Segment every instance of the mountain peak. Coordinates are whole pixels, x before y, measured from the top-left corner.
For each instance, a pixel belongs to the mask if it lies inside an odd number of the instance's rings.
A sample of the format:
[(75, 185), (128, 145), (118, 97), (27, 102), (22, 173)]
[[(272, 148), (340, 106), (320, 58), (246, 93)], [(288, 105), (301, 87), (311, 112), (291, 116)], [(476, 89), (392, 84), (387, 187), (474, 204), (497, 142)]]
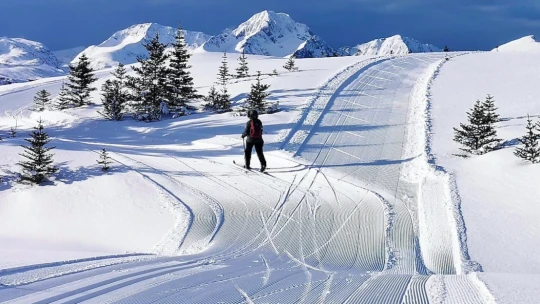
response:
[(410, 52), (414, 53), (435, 52), (439, 52), (443, 50), (431, 44), (424, 44), (413, 38), (403, 36), (398, 34), (390, 37), (376, 39), (366, 43), (355, 46), (351, 48), (347, 47), (340, 50), (341, 55), (380, 55), (378, 56), (387, 55), (402, 55), (407, 54)]
[[(299, 51), (298, 56), (323, 56), (332, 54), (335, 51), (329, 47), (322, 40), (315, 36), (305, 24), (295, 22), (288, 14), (265, 10), (254, 15), (231, 31), (225, 31), (221, 34), (213, 37), (203, 45), (202, 50), (213, 52), (244, 52), (251, 54), (282, 57), (292, 55)], [(305, 47), (317, 49), (312, 49), (301, 51)]]

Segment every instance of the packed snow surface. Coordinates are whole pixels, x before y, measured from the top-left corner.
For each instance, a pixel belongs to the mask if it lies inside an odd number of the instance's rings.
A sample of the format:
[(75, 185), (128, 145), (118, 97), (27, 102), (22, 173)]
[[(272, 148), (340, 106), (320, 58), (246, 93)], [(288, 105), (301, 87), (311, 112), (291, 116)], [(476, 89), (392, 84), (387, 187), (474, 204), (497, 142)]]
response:
[[(95, 111), (100, 109), (99, 92), (92, 93), (96, 105), (63, 111), (28, 112), (32, 95), (43, 87), (57, 94), (63, 78), (53, 78), (32, 83), (0, 87), (0, 128), (6, 130), (16, 125), (21, 134), (28, 132), (40, 116), (56, 147), (56, 161), (62, 169), (52, 181), (41, 186), (23, 186), (14, 180), (23, 135), (1, 141), (0, 175), (4, 176), (0, 190), (0, 243), (10, 245), (0, 249), (0, 301), (11, 303), (240, 303), (492, 303), (506, 296), (512, 297), (501, 279), (490, 285), (489, 273), (478, 275), (483, 256), (467, 255), (463, 217), (468, 226), (478, 218), (467, 218), (464, 198), (461, 211), (453, 201), (450, 175), (436, 170), (428, 160), (427, 124), (439, 116), (426, 116), (426, 110), (433, 100), (430, 92), (441, 76), (432, 79), (459, 57), (446, 62), (444, 53), (378, 57), (362, 56), (297, 60), (300, 71), (290, 73), (281, 68), (286, 60), (259, 56), (248, 56), (250, 69), (268, 73), (277, 68), (279, 76), (264, 76), (262, 81), (271, 85), (269, 101), (279, 100), (283, 111), (260, 117), (265, 126), (265, 148), (269, 174), (246, 171), (232, 162), (243, 163), (241, 134), (247, 118), (225, 114), (198, 113), (177, 119), (146, 123), (126, 119), (120, 122), (104, 121)], [(196, 53), (191, 61), (196, 87), (204, 94), (212, 84), (221, 60), (221, 53)], [(245, 100), (252, 78), (230, 80), (229, 88), (235, 106)], [(103, 174), (95, 162), (101, 149), (107, 148), (115, 164), (111, 172)], [(534, 297), (534, 283), (522, 288), (522, 300)], [(109, 77), (109, 71), (99, 71), (97, 88)], [(257, 158), (253, 155), (251, 167), (258, 168)], [(236, 62), (238, 54), (228, 54), (231, 62)], [(46, 253), (36, 256), (35, 249)]]
[[(527, 113), (535, 122), (540, 120), (539, 86), (540, 76), (536, 68), (540, 63), (540, 53), (520, 53), (490, 52), (479, 54), (473, 54), (453, 59), (443, 66), (432, 89), (431, 105), (432, 127), (432, 151), (436, 163), (453, 175), (457, 189), (454, 190), (460, 201), (464, 220), (466, 224), (469, 253), (472, 259), (480, 263), (486, 274), (482, 276), (502, 303), (532, 303), (539, 300), (530, 301), (531, 290), (536, 290), (537, 295), (540, 287), (540, 257), (536, 253), (540, 248), (540, 192), (538, 188), (540, 172), (540, 166), (526, 163), (512, 154), (519, 142), (515, 139), (524, 135)], [(498, 137), (506, 141), (505, 148), (484, 155), (467, 158), (457, 157), (453, 154), (461, 154), (458, 144), (453, 141), (453, 128), (466, 121), (466, 114), (477, 100), (484, 100), (488, 93), (494, 97), (502, 121), (497, 124)], [(501, 289), (506, 284), (514, 287)]]

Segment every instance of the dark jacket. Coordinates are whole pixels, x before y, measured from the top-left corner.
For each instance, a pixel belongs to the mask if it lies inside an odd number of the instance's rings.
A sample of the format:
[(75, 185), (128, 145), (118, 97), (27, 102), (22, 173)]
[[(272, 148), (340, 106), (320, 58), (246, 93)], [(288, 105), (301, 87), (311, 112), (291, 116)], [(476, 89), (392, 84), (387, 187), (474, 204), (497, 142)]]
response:
[(260, 143), (264, 143), (264, 141), (261, 136), (261, 138), (256, 138), (254, 139), (250, 137), (251, 121), (252, 120), (261, 125), (261, 130), (263, 127), (262, 123), (259, 119), (255, 118), (256, 119), (251, 119), (246, 123), (246, 127), (242, 135), (242, 138), (247, 137), (247, 142), (256, 144)]

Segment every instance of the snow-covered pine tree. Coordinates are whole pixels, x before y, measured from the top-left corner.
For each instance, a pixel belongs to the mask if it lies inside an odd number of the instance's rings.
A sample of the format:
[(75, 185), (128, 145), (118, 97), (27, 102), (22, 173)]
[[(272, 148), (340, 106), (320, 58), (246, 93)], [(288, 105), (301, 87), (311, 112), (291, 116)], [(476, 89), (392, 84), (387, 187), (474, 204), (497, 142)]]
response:
[(517, 139), (524, 147), (517, 147), (513, 153), (518, 157), (531, 162), (536, 163), (540, 162), (540, 151), (539, 140), (540, 134), (536, 133), (536, 128), (528, 114), (527, 117), (527, 127), (526, 125), (527, 132), (524, 136)]
[(190, 100), (200, 97), (194, 87), (193, 78), (188, 70), (192, 67), (188, 63), (191, 55), (188, 51), (183, 29), (179, 26), (176, 34), (175, 41), (172, 45), (174, 49), (170, 55), (170, 67), (168, 75), (168, 84), (170, 96), (169, 99), (169, 109), (174, 112), (178, 112), (181, 107), (185, 107)]
[(241, 78), (248, 77), (249, 75), (249, 69), (247, 61), (247, 58), (243, 49), (241, 55), (238, 59), (240, 63), (239, 64), (238, 68), (236, 69), (237, 73), (237, 78)]
[(38, 125), (32, 133), (30, 133), (31, 139), (25, 139), (31, 146), (21, 146), (25, 149), (20, 155), (27, 159), (18, 163), (23, 169), (23, 180), (28, 180), (38, 184), (42, 182), (49, 175), (57, 171), (56, 167), (52, 166), (53, 160), (53, 153), (47, 153), (56, 147), (44, 147), (51, 141), (48, 135), (44, 130), (41, 120), (38, 120)]
[(485, 100), (482, 104), (484, 111), (484, 117), (485, 117), (484, 121), (485, 127), (484, 132), (487, 136), (486, 139), (485, 148), (486, 152), (488, 152), (499, 148), (502, 140), (497, 138), (496, 135), (495, 123), (500, 122), (500, 116), (496, 112), (498, 108), (495, 107), (494, 100), (493, 96), (488, 94)]
[(8, 133), (10, 138), (14, 138), (16, 137), (18, 132), (17, 133), (16, 129), (17, 128), (11, 127), (9, 132)]
[(251, 85), (251, 92), (249, 93), (246, 101), (250, 109), (254, 109), (263, 114), (266, 110), (266, 98), (271, 94), (266, 91), (269, 89), (270, 85), (261, 83), (261, 72), (257, 71), (256, 83)]
[(467, 112), (468, 120), (468, 124), (460, 123), (460, 129), (454, 128), (455, 135), (454, 140), (464, 146), (461, 150), (474, 154), (483, 154), (492, 150), (498, 147), (500, 140), (496, 138), (496, 130), (485, 124), (485, 112), (482, 103), (478, 100), (470, 112)]
[(492, 96), (488, 94), (485, 100), (482, 105), (484, 109), (486, 122), (488, 124), (494, 124), (500, 122), (500, 115), (495, 112), (499, 109), (495, 107), (494, 100), (493, 96)]
[(283, 66), (286, 70), (291, 71), (296, 71), (298, 69), (295, 64), (294, 55), (291, 55), (285, 65)]
[(222, 63), (219, 69), (218, 74), (218, 79), (217, 83), (221, 86), (221, 91), (218, 98), (218, 111), (224, 111), (229, 110), (231, 106), (230, 95), (227, 88), (227, 84), (230, 75), (227, 60), (227, 55), (228, 54), (224, 53), (222, 59)]
[(278, 76), (279, 74), (277, 70), (278, 69), (274, 69), (271, 75), (274, 76)]
[(116, 78), (107, 80), (102, 86), (102, 97), (103, 111), (98, 111), (98, 113), (108, 119), (118, 121), (122, 119), (125, 112), (125, 108), (130, 96), (126, 90), (126, 74), (127, 72), (123, 64), (120, 63), (116, 69), (111, 74)]
[(212, 86), (209, 91), (207, 96), (205, 96), (204, 100), (206, 101), (205, 108), (206, 109), (210, 109), (215, 110), (219, 109), (219, 99), (220, 95), (216, 89), (215, 86)]
[(75, 65), (70, 65), (70, 73), (68, 77), (69, 82), (66, 84), (69, 89), (69, 98), (72, 104), (78, 107), (90, 104), (90, 92), (97, 90), (90, 85), (98, 79), (94, 75), (94, 71), (90, 66), (90, 62), (88, 58), (85, 54), (82, 54), (77, 64)]
[(44, 111), (51, 101), (51, 97), (50, 99), (51, 93), (44, 89), (37, 92), (33, 99), (34, 103), (33, 110), (36, 111)]
[(69, 94), (69, 90), (63, 81), (58, 97), (56, 98), (55, 107), (60, 110), (63, 110), (71, 107), (72, 103)]
[(101, 167), (102, 171), (107, 171), (110, 167), (110, 165), (112, 162), (109, 156), (107, 151), (104, 149), (102, 149), (101, 153), (100, 151), (100, 156), (97, 162)]
[(163, 104), (168, 104), (169, 91), (167, 84), (169, 69), (166, 64), (169, 56), (165, 53), (167, 45), (160, 42), (158, 32), (156, 36), (149, 42), (143, 45), (148, 52), (148, 56), (138, 56), (136, 60), (140, 63), (140, 67), (131, 67), (136, 72), (137, 76), (128, 76), (128, 86), (134, 91), (133, 98), (136, 102), (135, 109), (137, 118), (141, 120), (148, 121), (160, 120), (161, 118)]

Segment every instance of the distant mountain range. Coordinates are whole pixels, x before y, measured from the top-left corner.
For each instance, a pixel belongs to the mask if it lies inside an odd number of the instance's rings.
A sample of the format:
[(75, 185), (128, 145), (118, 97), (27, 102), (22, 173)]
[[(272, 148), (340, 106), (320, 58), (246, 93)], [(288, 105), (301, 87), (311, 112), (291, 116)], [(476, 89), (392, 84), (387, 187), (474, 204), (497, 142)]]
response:
[[(378, 39), (351, 47), (334, 48), (328, 45), (322, 38), (311, 31), (307, 25), (294, 21), (288, 14), (269, 11), (263, 11), (254, 15), (234, 29), (226, 29), (221, 34), (214, 36), (194, 31), (184, 31), (188, 48), (194, 52), (244, 52), (248, 54), (281, 57), (287, 57), (293, 55), (297, 58), (305, 58), (335, 56), (374, 55), (401, 55), (413, 52), (438, 52), (442, 49), (429, 44), (423, 44), (414, 39), (398, 35), (387, 38)], [(173, 43), (177, 28), (151, 23), (135, 25), (115, 33), (101, 44), (52, 52), (40, 43), (22, 39), (0, 38), (0, 83), (5, 83), (25, 81), (64, 74), (68, 65), (76, 61), (84, 53), (89, 57), (93, 68), (98, 69), (113, 67), (119, 63), (128, 64), (136, 63), (136, 57), (147, 55), (142, 43), (148, 41), (158, 33), (162, 42), (168, 44)]]
[(41, 43), (19, 38), (14, 38), (0, 37), (0, 84), (5, 84), (29, 81), (45, 77), (62, 76), (65, 72), (61, 63), (54, 55), (54, 54)]

